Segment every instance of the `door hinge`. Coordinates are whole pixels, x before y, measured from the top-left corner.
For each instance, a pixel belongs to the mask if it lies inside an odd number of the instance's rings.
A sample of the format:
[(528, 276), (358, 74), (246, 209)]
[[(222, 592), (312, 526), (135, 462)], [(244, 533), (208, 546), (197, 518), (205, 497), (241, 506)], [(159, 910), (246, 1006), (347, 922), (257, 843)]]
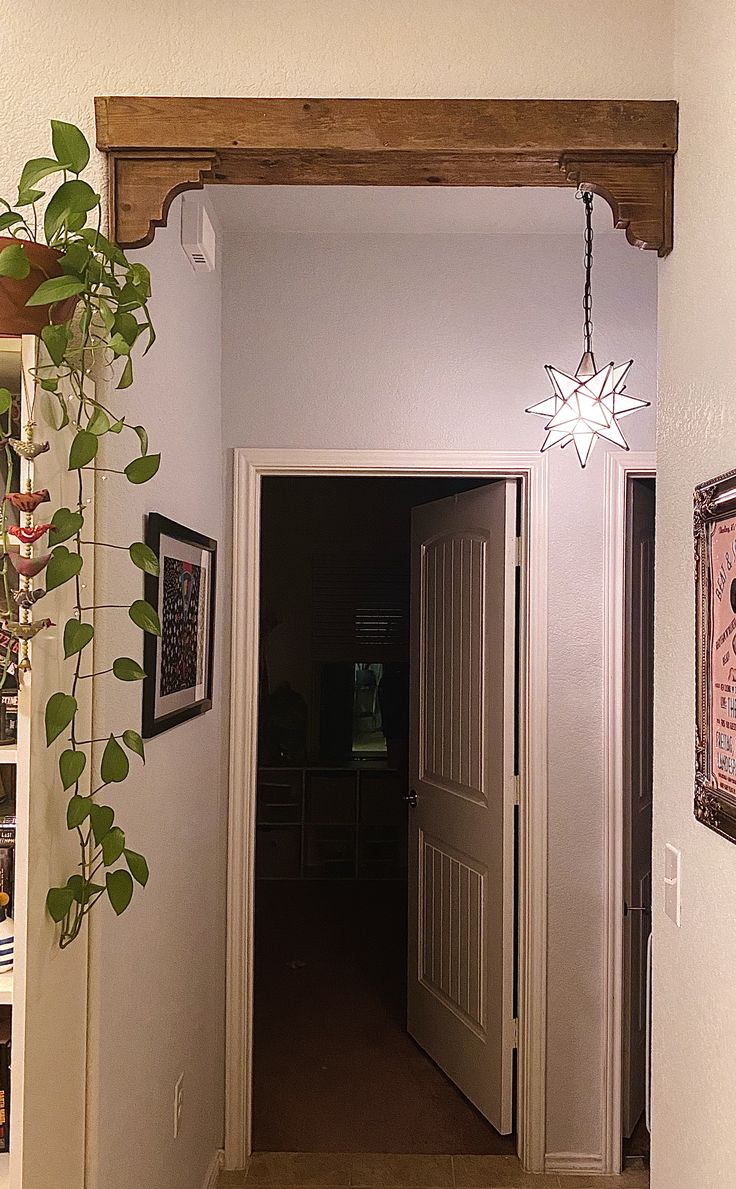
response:
[(520, 774), (515, 774), (513, 778), (513, 805), (520, 805), (521, 782), (521, 778)]
[(518, 1050), (519, 1042), (519, 1022), (518, 1018), (514, 1018), (512, 1022), (513, 1024), (513, 1048)]
[(523, 539), (521, 536), (517, 536), (515, 540), (515, 566), (521, 566), (523, 558)]

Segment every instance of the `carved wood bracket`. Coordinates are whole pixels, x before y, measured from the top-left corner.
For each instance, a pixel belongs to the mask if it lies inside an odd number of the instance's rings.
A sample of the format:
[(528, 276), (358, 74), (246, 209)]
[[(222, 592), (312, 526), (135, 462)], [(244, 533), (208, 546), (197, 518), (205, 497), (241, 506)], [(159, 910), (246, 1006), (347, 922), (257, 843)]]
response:
[(677, 143), (677, 105), (671, 101), (222, 99), (109, 97), (96, 99), (97, 144), (109, 159), (111, 235), (125, 248), (151, 243), (157, 226), (165, 225), (169, 207), (176, 194), (208, 184), (301, 184), (538, 186), (587, 186), (611, 205), (615, 227), (624, 229), (629, 243), (665, 255), (672, 249), (673, 166)]

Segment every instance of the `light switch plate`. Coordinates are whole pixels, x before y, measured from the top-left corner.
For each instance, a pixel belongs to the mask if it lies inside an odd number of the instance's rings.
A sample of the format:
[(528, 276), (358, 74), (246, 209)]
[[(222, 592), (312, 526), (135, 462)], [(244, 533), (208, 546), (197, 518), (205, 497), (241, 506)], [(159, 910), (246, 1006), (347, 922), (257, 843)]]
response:
[(679, 928), (681, 923), (681, 851), (670, 844), (665, 844), (665, 869), (664, 874), (665, 896), (665, 913)]

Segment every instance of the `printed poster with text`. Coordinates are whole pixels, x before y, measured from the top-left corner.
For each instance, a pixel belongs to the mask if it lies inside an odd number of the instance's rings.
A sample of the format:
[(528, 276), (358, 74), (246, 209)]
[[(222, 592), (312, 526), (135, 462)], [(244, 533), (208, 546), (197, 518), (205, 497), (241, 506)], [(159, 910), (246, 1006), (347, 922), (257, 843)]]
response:
[(710, 574), (711, 606), (711, 655), (710, 660), (711, 746), (712, 782), (721, 792), (736, 796), (736, 517), (711, 524)]

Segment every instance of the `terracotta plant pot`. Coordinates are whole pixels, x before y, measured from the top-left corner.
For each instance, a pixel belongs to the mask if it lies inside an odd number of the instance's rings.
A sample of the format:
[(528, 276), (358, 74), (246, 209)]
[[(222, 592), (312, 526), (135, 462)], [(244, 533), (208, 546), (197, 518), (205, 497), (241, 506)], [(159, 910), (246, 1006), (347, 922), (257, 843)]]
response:
[(68, 298), (55, 306), (50, 320), (48, 305), (26, 307), (25, 303), (45, 279), (60, 276), (62, 271), (58, 263), (62, 253), (43, 244), (0, 236), (0, 250), (20, 241), (31, 266), (29, 276), (23, 280), (0, 276), (0, 337), (17, 337), (24, 334), (39, 335), (43, 327), (49, 323), (59, 324), (68, 321), (72, 316), (78, 301), (77, 297)]

